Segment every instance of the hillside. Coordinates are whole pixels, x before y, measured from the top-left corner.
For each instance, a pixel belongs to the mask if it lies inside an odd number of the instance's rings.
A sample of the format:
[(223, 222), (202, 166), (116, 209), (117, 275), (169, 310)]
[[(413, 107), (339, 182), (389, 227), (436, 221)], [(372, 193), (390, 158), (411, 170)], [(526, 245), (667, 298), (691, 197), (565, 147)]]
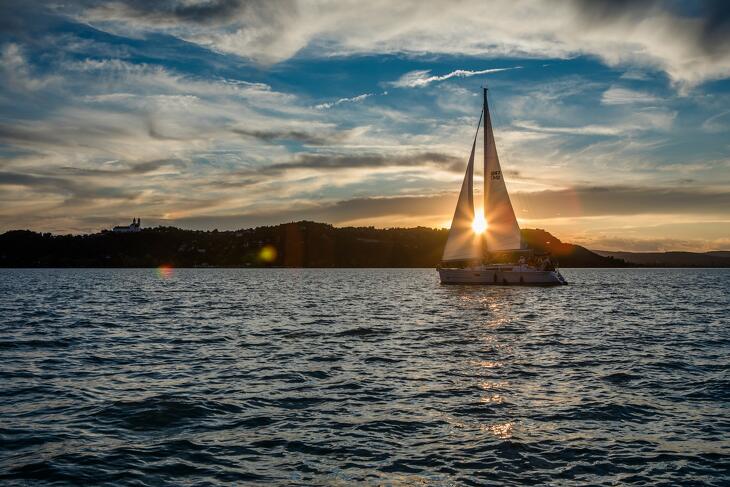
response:
[[(439, 262), (448, 232), (444, 229), (412, 228), (377, 229), (372, 227), (353, 227), (337, 228), (327, 224), (304, 221), (237, 231), (196, 231), (165, 227), (159, 227), (126, 234), (106, 232), (79, 236), (42, 234), (29, 231), (11, 231), (0, 235), (0, 267), (156, 267), (162, 265), (181, 267), (207, 267), (277, 266), (294, 267), (435, 267)], [(564, 243), (543, 230), (523, 230), (523, 237), (528, 244), (539, 251), (549, 250), (563, 267), (617, 267), (625, 264), (611, 257), (600, 256), (582, 247)]]
[(617, 259), (621, 259), (629, 263), (645, 266), (668, 267), (730, 267), (730, 251), (715, 251), (703, 253), (683, 252), (676, 251), (670, 252), (626, 252), (602, 251), (598, 250), (594, 253), (607, 257), (612, 257)]

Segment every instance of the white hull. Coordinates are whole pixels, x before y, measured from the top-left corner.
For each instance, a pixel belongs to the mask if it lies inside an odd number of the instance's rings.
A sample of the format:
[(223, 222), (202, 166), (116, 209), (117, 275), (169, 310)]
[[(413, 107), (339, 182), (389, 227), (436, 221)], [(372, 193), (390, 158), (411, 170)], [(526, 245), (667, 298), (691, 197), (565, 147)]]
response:
[(441, 284), (467, 284), (490, 285), (514, 285), (537, 286), (565, 285), (567, 282), (558, 270), (548, 271), (542, 271), (526, 265), (495, 265), (491, 266), (482, 266), (466, 268), (438, 268)]

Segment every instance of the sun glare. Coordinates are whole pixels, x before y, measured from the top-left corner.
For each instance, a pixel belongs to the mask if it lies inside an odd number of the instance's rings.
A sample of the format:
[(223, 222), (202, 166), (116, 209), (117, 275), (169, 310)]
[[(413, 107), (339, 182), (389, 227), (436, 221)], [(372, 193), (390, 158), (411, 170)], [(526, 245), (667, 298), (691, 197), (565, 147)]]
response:
[(487, 223), (482, 213), (478, 213), (475, 217), (472, 224), (472, 228), (475, 233), (479, 234), (484, 232), (487, 228)]

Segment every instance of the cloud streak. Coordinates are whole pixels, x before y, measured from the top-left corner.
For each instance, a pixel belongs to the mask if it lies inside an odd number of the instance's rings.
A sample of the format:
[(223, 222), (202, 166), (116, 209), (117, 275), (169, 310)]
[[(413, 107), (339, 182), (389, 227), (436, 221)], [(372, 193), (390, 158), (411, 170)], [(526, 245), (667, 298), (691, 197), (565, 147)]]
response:
[(427, 86), (432, 83), (443, 81), (453, 78), (465, 78), (474, 76), (483, 75), (512, 70), (522, 68), (520, 66), (505, 68), (496, 68), (480, 70), (468, 70), (458, 69), (444, 75), (431, 75), (431, 70), (417, 70), (406, 73), (397, 80), (390, 83), (391, 86), (403, 88), (418, 88)]
[(328, 109), (340, 105), (344, 103), (356, 103), (364, 100), (374, 95), (371, 93), (366, 93), (354, 97), (348, 98), (341, 98), (333, 102), (328, 102), (316, 105), (315, 108), (320, 109)]
[(645, 92), (612, 86), (602, 94), (601, 103), (605, 105), (647, 104), (655, 103), (659, 102), (659, 98), (649, 93)]

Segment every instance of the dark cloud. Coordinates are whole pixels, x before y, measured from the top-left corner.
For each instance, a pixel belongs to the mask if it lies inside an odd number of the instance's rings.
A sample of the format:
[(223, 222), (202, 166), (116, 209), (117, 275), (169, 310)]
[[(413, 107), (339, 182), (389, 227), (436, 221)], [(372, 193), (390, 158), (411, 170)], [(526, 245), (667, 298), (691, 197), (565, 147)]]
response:
[(37, 169), (32, 173), (23, 173), (8, 171), (0, 171), (0, 187), (20, 186), (40, 195), (54, 195), (63, 197), (62, 207), (83, 207), (94, 200), (110, 200), (131, 201), (138, 197), (141, 192), (132, 185), (119, 184), (120, 178), (145, 175), (164, 167), (180, 167), (185, 165), (184, 161), (173, 159), (161, 159), (136, 163), (122, 163), (110, 168), (53, 167), (45, 169)]
[(423, 152), (408, 154), (356, 154), (352, 155), (334, 154), (316, 154), (306, 153), (296, 155), (292, 161), (268, 165), (227, 174), (225, 179), (214, 179), (207, 182), (207, 187), (213, 188), (234, 187), (243, 187), (257, 184), (270, 177), (290, 170), (303, 169), (321, 170), (326, 171), (365, 168), (406, 167), (438, 167), (445, 170), (459, 173), (463, 172), (466, 166), (466, 161), (448, 154), (433, 152)]
[(47, 2), (28, 0), (2, 0), (0, 3), (0, 34), (4, 36), (10, 36), (16, 40), (33, 41), (33, 32), (47, 28), (54, 24), (58, 24), (60, 20), (57, 16), (53, 15)]
[(625, 17), (634, 18), (645, 15), (655, 9), (661, 7), (664, 2), (660, 0), (575, 0), (574, 2), (580, 15), (587, 21), (596, 23), (617, 20)]
[(129, 200), (137, 196), (135, 191), (121, 187), (91, 184), (87, 181), (81, 181), (71, 177), (63, 177), (27, 174), (11, 172), (0, 172), (0, 186), (22, 186), (38, 193), (60, 195), (65, 198), (64, 206), (85, 204), (94, 199), (116, 199)]
[(131, 176), (148, 174), (164, 167), (180, 167), (186, 165), (183, 161), (176, 159), (161, 159), (159, 160), (147, 161), (139, 163), (131, 163), (110, 168), (92, 168), (60, 167), (58, 172), (63, 175), (86, 176)]
[(353, 155), (331, 154), (300, 154), (291, 162), (276, 164), (262, 168), (263, 173), (274, 173), (292, 169), (337, 169), (400, 166), (437, 166), (452, 171), (463, 171), (466, 165), (466, 161), (448, 154), (433, 152), (422, 152), (407, 154), (360, 154)]
[(151, 19), (174, 19), (178, 21), (202, 23), (215, 23), (228, 21), (234, 15), (244, 8), (246, 2), (239, 0), (215, 0), (194, 3), (175, 0), (158, 0), (154, 1), (142, 0), (126, 0), (122, 2), (102, 2), (108, 5), (121, 5), (129, 15)]
[(147, 115), (145, 120), (145, 124), (147, 129), (147, 134), (152, 138), (158, 140), (173, 140), (177, 141), (182, 140), (189, 140), (189, 138), (185, 138), (172, 136), (164, 134), (159, 130), (158, 125), (156, 121), (151, 115)]
[(696, 18), (700, 23), (700, 29), (698, 35), (694, 40), (696, 46), (709, 55), (727, 55), (726, 51), (730, 43), (730, 3), (726, 0), (703, 0), (687, 4), (669, 0), (573, 0), (577, 11), (584, 22), (591, 25), (604, 26), (609, 23), (630, 23), (638, 25), (642, 20), (662, 12), (670, 12), (680, 18)]
[(91, 123), (81, 126), (70, 124), (56, 128), (50, 124), (37, 123), (30, 125), (15, 125), (0, 123), (0, 143), (23, 147), (36, 148), (40, 145), (46, 145), (56, 147), (75, 147), (88, 145), (89, 141), (96, 140), (113, 139), (121, 137), (131, 137), (135, 135), (129, 128), (104, 125), (100, 123), (95, 124)]
[(58, 135), (50, 134), (45, 131), (37, 130), (32, 128), (0, 123), (0, 143), (12, 145), (18, 145), (25, 146), (29, 144), (39, 144), (58, 145), (63, 146), (68, 144), (69, 141)]
[(92, 0), (78, 2), (86, 9), (96, 9), (102, 13), (106, 13), (112, 18), (118, 17), (139, 20), (149, 24), (160, 23), (164, 24), (177, 23), (197, 24), (212, 26), (219, 26), (237, 22), (242, 18), (267, 24), (276, 25), (280, 24), (279, 18), (284, 14), (290, 15), (298, 10), (295, 2), (291, 0), (215, 0), (192, 2), (180, 0), (130, 0), (102, 1)]
[(708, 0), (703, 3), (704, 27), (701, 38), (703, 45), (707, 51), (727, 54), (726, 49), (730, 48), (730, 3), (726, 0)]
[(248, 137), (252, 137), (267, 142), (271, 142), (285, 140), (300, 142), (304, 144), (322, 146), (341, 142), (346, 139), (346, 134), (338, 133), (326, 133), (319, 135), (297, 130), (259, 130), (236, 128), (231, 132)]
[(519, 214), (529, 218), (546, 218), (614, 215), (663, 214), (726, 214), (730, 205), (730, 192), (711, 191), (691, 187), (679, 188), (614, 186), (608, 187), (580, 187), (564, 190), (552, 190), (529, 193), (516, 193), (512, 200), (528, 212)]
[(237, 229), (260, 225), (264, 225), (303, 220), (311, 220), (336, 224), (364, 218), (374, 218), (386, 216), (422, 216), (426, 217), (441, 213), (454, 201), (456, 195), (444, 194), (442, 195), (405, 197), (373, 198), (359, 198), (311, 206), (304, 208), (288, 208), (284, 210), (262, 211), (226, 216), (199, 216), (171, 221), (154, 220), (155, 223), (180, 226), (184, 228), (219, 229)]

